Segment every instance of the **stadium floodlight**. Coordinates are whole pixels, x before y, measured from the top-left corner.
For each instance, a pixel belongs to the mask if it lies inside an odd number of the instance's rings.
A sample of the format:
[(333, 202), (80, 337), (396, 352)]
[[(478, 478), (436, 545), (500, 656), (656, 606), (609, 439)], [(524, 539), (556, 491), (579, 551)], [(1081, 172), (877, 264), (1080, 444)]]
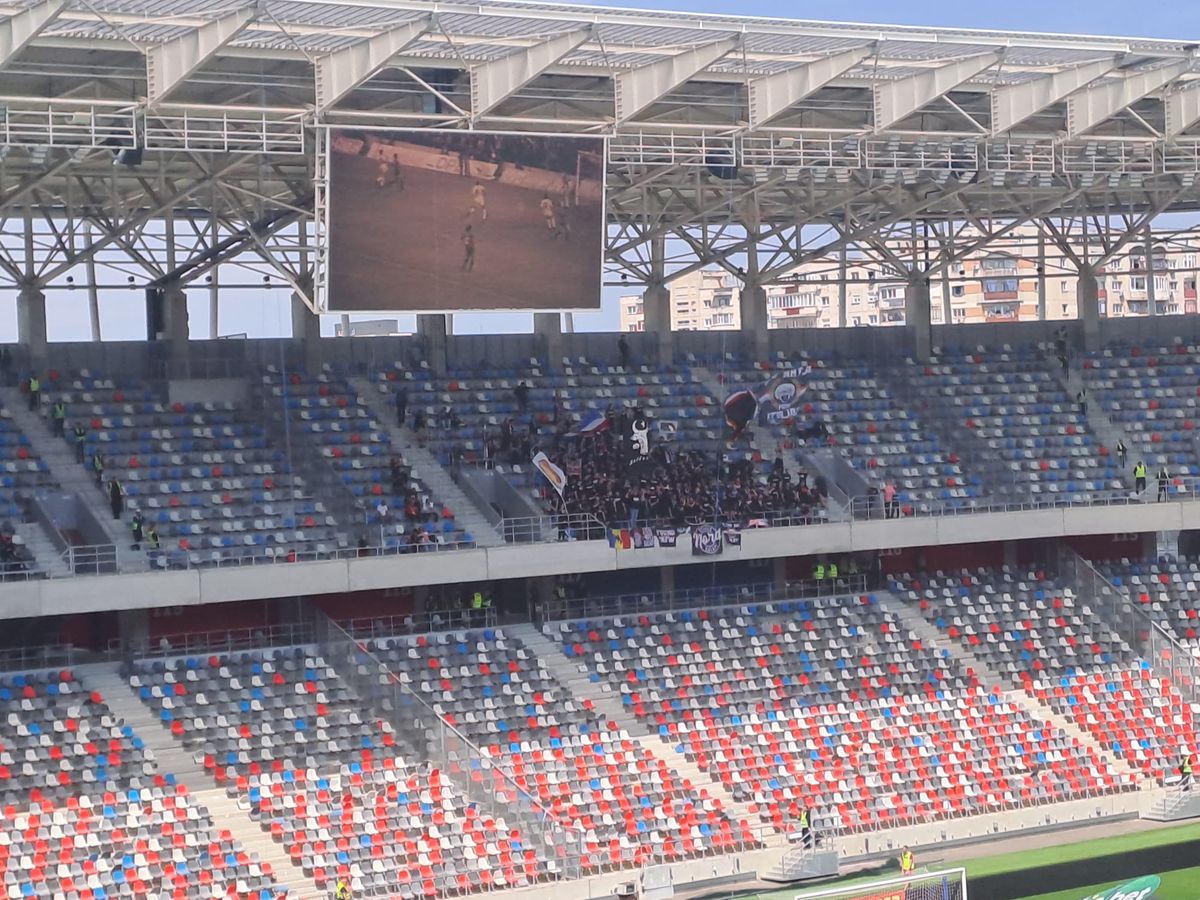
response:
[(871, 881), (860, 881), (850, 885), (818, 891), (796, 894), (794, 900), (968, 900), (965, 868), (958, 867), (944, 870), (920, 872), (910, 875)]

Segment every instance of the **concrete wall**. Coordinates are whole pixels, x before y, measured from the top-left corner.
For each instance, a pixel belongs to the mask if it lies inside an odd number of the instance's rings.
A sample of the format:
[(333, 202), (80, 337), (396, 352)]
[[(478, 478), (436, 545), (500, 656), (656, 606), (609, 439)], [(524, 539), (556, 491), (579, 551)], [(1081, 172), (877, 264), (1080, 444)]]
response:
[[(0, 584), (0, 619), (106, 610), (201, 604), (403, 587), (527, 578), (585, 572), (645, 571), (647, 591), (659, 589), (659, 567), (685, 565), (696, 561), (686, 539), (675, 548), (616, 550), (603, 541), (498, 547), (367, 558), (204, 569), (189, 571), (71, 578)], [(1200, 502), (1175, 502), (1098, 508), (1074, 508), (893, 520), (878, 520), (744, 531), (740, 547), (726, 547), (716, 563), (820, 554), (1111, 533), (1142, 533), (1200, 528)]]

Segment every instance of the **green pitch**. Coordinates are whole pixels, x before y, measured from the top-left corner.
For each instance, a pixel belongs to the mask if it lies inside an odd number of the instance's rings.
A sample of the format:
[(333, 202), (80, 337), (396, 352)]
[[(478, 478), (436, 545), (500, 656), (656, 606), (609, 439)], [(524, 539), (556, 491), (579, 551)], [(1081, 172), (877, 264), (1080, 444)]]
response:
[[(1196, 900), (1200, 895), (1200, 867), (1161, 873), (1148, 873), (1161, 875), (1161, 885), (1154, 895), (1154, 900)], [(1025, 900), (1081, 900), (1085, 897), (1089, 897), (1126, 882), (1111, 882), (1105, 884), (1040, 895)]]
[[(1063, 862), (1082, 860), (1152, 847), (1165, 846), (1200, 839), (1200, 822), (1135, 832), (1128, 834), (1005, 854), (974, 858), (963, 861), (939, 861), (942, 855), (934, 847), (917, 851), (918, 867), (928, 865), (933, 869), (963, 866), (967, 869), (969, 894), (971, 879)], [(748, 894), (733, 900), (794, 900), (797, 894), (834, 887), (849, 887), (858, 882), (864, 883), (898, 874), (898, 862), (894, 860), (842, 878), (792, 885), (777, 891)], [(1165, 872), (1148, 872), (1139, 874), (1162, 876), (1162, 884), (1154, 900), (1200, 900), (1200, 867)], [(1028, 899), (1033, 900), (1080, 900), (1123, 881), (1109, 884), (1087, 886)], [(1179, 859), (1180, 863), (1192, 863), (1193, 859)]]

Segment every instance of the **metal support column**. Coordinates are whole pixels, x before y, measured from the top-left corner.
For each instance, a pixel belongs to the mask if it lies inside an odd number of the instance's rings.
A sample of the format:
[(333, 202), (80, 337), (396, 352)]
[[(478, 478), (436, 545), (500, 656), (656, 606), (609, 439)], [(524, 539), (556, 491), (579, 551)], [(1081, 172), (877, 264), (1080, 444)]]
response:
[(758, 256), (757, 236), (752, 232), (747, 252), (745, 272), (739, 298), (743, 352), (749, 351), (755, 359), (765, 359), (769, 347), (768, 334), (768, 321), (765, 290), (760, 283), (760, 272)]
[(929, 362), (932, 344), (931, 335), (929, 279), (921, 272), (914, 271), (910, 275), (905, 291), (905, 324), (911, 335), (914, 359), (919, 362)]
[(1038, 236), (1037, 261), (1038, 321), (1047, 321), (1047, 292), (1046, 269), (1046, 239), (1044, 230), (1039, 225)]
[(1155, 263), (1152, 231), (1151, 226), (1147, 224), (1144, 233), (1144, 255), (1146, 270), (1146, 283), (1147, 315), (1152, 316), (1157, 316), (1157, 303), (1155, 279), (1156, 268)]
[(1100, 341), (1099, 330), (1099, 282), (1094, 269), (1089, 263), (1079, 267), (1077, 290), (1077, 301), (1078, 315), (1083, 331), (1083, 344), (1086, 351), (1098, 349)]
[(643, 314), (644, 330), (650, 337), (651, 345), (659, 365), (669, 365), (673, 357), (673, 343), (671, 293), (665, 283), (665, 238), (658, 236), (650, 241), (650, 277), (643, 295)]

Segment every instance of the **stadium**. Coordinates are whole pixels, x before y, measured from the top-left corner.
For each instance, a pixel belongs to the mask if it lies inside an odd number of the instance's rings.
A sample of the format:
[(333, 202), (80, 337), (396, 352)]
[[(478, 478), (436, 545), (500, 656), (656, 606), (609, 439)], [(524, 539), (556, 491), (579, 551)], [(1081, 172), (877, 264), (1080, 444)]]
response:
[(589, 898), (821, 900), (1196, 900), (1200, 895), (1200, 790), (1193, 790), (1200, 694), (1200, 328), (1196, 316), (1200, 69), (1195, 41), (877, 25), (520, 2), (396, 0), (10, 0), (0, 12), (0, 525), (0, 869), (7, 898)]

